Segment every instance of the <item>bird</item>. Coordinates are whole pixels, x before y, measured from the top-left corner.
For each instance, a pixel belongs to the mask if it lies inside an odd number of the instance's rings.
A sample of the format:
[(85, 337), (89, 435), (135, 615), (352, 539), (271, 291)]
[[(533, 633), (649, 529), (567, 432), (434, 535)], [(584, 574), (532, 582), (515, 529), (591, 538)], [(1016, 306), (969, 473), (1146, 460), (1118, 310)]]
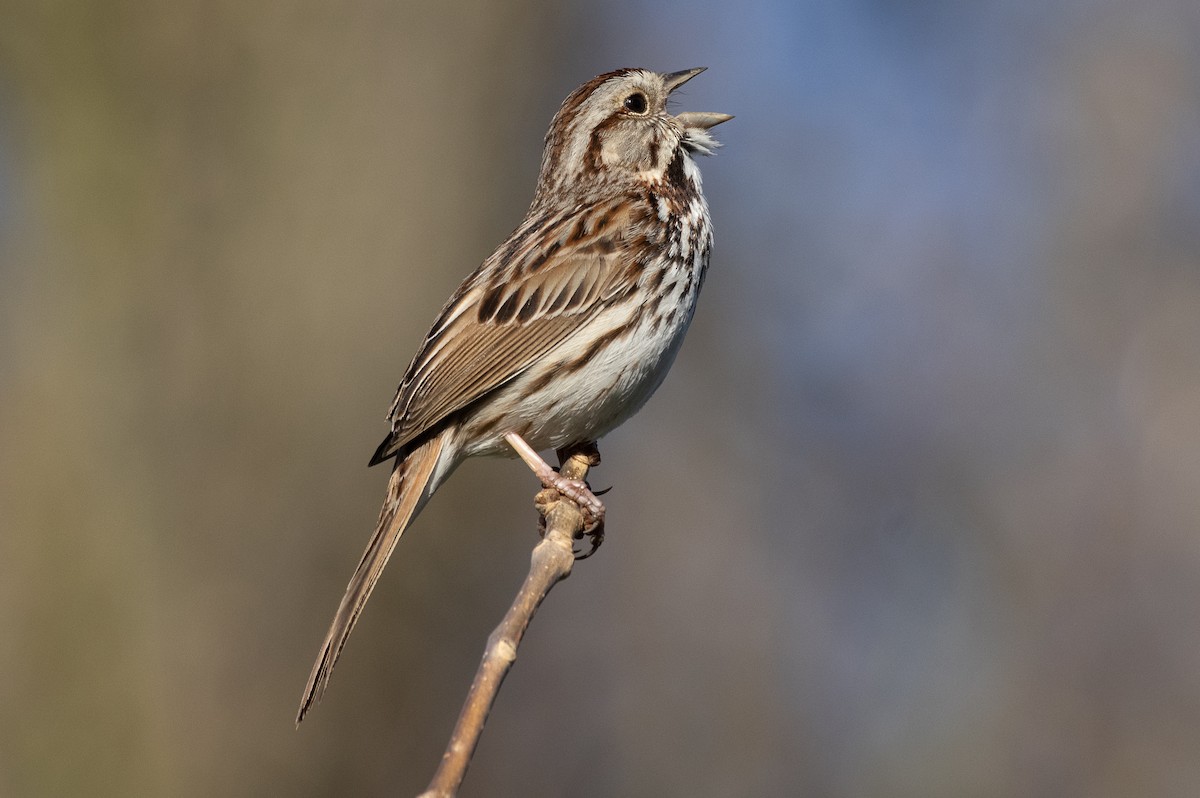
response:
[(343, 648), (402, 533), (465, 457), (520, 455), (543, 483), (575, 500), (593, 526), (603, 519), (603, 505), (585, 484), (560, 477), (536, 452), (591, 445), (636, 413), (663, 382), (690, 324), (709, 263), (713, 233), (695, 155), (711, 155), (719, 145), (710, 130), (734, 117), (719, 112), (668, 112), (670, 95), (706, 68), (663, 73), (629, 67), (598, 75), (568, 94), (546, 132), (535, 195), (520, 226), (455, 291), (440, 312), (403, 377), (387, 415), (390, 428), (369, 464), (393, 463), (376, 529), (345, 591), (306, 683), (296, 720), (297, 726), (323, 695)]

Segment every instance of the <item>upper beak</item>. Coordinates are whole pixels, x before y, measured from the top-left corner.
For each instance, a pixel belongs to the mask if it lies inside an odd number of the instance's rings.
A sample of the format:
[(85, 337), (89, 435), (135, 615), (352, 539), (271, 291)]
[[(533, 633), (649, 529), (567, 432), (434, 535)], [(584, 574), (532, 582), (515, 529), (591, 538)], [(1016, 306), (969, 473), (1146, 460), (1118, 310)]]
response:
[(663, 76), (664, 84), (669, 94), (687, 82), (707, 69), (707, 67), (700, 67), (696, 68), (670, 73)]
[[(734, 118), (732, 115), (710, 112), (684, 112), (676, 115), (676, 119), (686, 128), (697, 128), (706, 130)], [(671, 73), (663, 76), (664, 84), (669, 94), (687, 82), (707, 69), (705, 66)]]

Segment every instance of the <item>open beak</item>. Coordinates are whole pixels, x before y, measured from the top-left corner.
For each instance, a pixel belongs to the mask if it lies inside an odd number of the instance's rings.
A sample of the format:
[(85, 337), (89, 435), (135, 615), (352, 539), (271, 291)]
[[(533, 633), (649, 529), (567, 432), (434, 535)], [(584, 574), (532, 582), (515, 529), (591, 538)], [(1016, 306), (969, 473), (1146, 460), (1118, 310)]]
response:
[[(695, 129), (706, 130), (734, 118), (732, 115), (710, 112), (685, 112), (676, 114), (676, 118), (685, 129)], [(663, 76), (664, 84), (669, 94), (707, 69), (705, 66), (671, 73)]]

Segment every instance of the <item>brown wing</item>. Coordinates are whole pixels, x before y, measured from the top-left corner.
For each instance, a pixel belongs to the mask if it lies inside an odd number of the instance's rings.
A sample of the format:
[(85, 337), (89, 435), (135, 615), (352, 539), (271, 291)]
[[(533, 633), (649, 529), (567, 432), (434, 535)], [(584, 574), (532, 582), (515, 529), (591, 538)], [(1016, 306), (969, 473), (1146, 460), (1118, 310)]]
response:
[(388, 459), (449, 416), (516, 377), (546, 355), (617, 296), (629, 282), (620, 278), (641, 263), (638, 243), (629, 233), (635, 213), (647, 212), (626, 199), (603, 206), (591, 205), (554, 217), (531, 217), (464, 283), (441, 314), (401, 383), (391, 410), (392, 432), (375, 453), (372, 464)]

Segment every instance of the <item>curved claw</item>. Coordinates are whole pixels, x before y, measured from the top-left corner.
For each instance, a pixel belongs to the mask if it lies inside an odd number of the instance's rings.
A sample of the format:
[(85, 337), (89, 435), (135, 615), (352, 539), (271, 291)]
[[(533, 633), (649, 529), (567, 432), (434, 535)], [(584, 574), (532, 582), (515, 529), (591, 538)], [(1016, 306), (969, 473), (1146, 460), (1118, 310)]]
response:
[(580, 537), (587, 537), (589, 540), (589, 548), (585, 553), (573, 552), (577, 561), (587, 559), (595, 553), (603, 542), (605, 537), (603, 521), (601, 520), (590, 529), (582, 533)]

